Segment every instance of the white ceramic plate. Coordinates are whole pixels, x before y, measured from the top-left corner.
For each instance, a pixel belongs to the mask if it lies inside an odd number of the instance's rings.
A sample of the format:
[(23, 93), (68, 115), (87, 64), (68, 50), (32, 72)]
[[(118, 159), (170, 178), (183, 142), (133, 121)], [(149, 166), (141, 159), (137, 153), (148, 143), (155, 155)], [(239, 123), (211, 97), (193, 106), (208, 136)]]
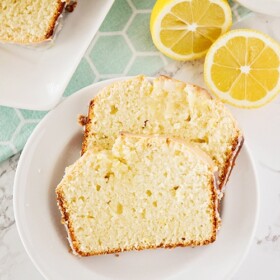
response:
[(60, 99), (72, 75), (96, 32), (101, 24), (114, 1), (112, 0), (81, 0), (78, 4), (74, 12), (69, 14), (63, 23), (63, 26), (54, 42), (53, 46), (47, 49), (32, 49), (25, 47), (8, 44), (0, 44), (0, 56), (1, 60), (0, 67), (0, 105), (8, 106), (27, 109), (42, 110), (48, 110), (54, 107)]
[(226, 279), (232, 275), (242, 261), (250, 245), (255, 229), (258, 213), (259, 202), (257, 181), (252, 160), (245, 144), (242, 149), (228, 184), (222, 212), (223, 223), (216, 242), (208, 246), (197, 248), (178, 248), (170, 250), (162, 249), (123, 253), (118, 257), (111, 255), (80, 258), (69, 253), (69, 248), (64, 227), (60, 222), (61, 217), (56, 204), (55, 188), (63, 176), (65, 167), (74, 162), (79, 156), (82, 139), (82, 129), (77, 123), (78, 114), (86, 114), (89, 101), (96, 94), (99, 89), (113, 81), (109, 80), (98, 83), (88, 87), (68, 98), (46, 116), (37, 127), (26, 145), (19, 162), (15, 180), (14, 193), (14, 210), (18, 230), (25, 248), (36, 267), (49, 280), (64, 279), (158, 279), (164, 278), (201, 280), (206, 279)]
[(269, 15), (273, 16), (280, 17), (280, 0), (235, 0), (238, 2), (242, 5), (255, 12)]

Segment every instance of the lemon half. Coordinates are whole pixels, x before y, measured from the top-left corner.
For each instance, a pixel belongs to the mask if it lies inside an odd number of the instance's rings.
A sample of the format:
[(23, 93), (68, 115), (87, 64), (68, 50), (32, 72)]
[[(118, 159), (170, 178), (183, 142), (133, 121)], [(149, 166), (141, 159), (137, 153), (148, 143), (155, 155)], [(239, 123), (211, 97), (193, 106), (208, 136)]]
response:
[(232, 18), (230, 6), (227, 1), (223, 0), (158, 0), (154, 7), (151, 15), (150, 28), (153, 41), (156, 47), (167, 56), (173, 59), (180, 60), (191, 60), (204, 56), (209, 48), (217, 38), (227, 31), (232, 26)]
[(206, 56), (204, 67), (204, 78), (207, 85), (214, 94), (225, 102), (238, 107), (247, 108), (253, 108), (263, 106), (274, 98), (280, 90), (280, 80), (279, 76), (280, 66), (280, 45), (267, 35), (255, 30), (243, 29), (239, 29), (228, 32), (216, 41), (212, 46)]

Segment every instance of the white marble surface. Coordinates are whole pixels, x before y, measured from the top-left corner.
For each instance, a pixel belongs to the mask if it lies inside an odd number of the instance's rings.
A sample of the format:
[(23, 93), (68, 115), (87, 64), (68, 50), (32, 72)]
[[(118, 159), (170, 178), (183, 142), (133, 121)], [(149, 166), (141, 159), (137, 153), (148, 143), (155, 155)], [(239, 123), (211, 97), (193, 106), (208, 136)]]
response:
[[(268, 279), (272, 280), (280, 279), (280, 96), (270, 104), (262, 108), (253, 110), (243, 110), (230, 107), (230, 109), (239, 121), (244, 132), (247, 144), (251, 148), (256, 164), (260, 186), (260, 217), (254, 241), (244, 262), (234, 277), (234, 279), (242, 280), (253, 279), (257, 280)], [(20, 279), (39, 280), (44, 279), (35, 268), (25, 252), (18, 235), (14, 221), (12, 199), (13, 182), (17, 163), (19, 156), (18, 154), (0, 165), (0, 280), (16, 280)], [(202, 72), (203, 68), (201, 62), (195, 62), (193, 63), (173, 63), (167, 67), (161, 72), (182, 80), (194, 82), (203, 86)], [(261, 30), (269, 34), (280, 42), (280, 19), (257, 15), (251, 17), (236, 26), (239, 27), (247, 27)], [(218, 270), (219, 264), (216, 265)]]

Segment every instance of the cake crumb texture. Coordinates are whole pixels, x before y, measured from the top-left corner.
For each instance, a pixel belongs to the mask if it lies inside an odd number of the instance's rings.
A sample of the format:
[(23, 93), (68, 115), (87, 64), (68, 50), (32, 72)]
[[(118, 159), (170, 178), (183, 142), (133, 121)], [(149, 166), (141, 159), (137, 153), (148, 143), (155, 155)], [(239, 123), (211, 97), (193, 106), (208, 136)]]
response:
[(75, 254), (85, 256), (162, 247), (169, 248), (180, 246), (194, 246), (205, 245), (215, 241), (220, 219), (217, 209), (217, 196), (214, 178), (214, 166), (211, 160), (190, 145), (172, 138), (154, 136), (150, 137), (123, 134), (117, 138), (111, 150), (88, 150), (80, 159), (67, 169), (64, 177), (56, 190), (59, 205), (64, 223), (68, 230), (70, 243)]
[(125, 81), (118, 81), (102, 89), (96, 97), (91, 101), (85, 130), (82, 152), (97, 146), (110, 150), (120, 131), (127, 131), (139, 134), (155, 134), (172, 135), (176, 137), (184, 139), (196, 145), (210, 156), (218, 168), (219, 186), (222, 190), (232, 167), (231, 164), (241, 146), (242, 134), (230, 112), (221, 101), (212, 98), (205, 89), (163, 76), (156, 78), (152, 81), (143, 76), (139, 76)]
[(66, 1), (56, 0), (0, 0), (0, 41), (12, 42), (22, 44), (38, 43), (48, 39), (53, 35), (53, 33), (57, 19), (62, 12)]

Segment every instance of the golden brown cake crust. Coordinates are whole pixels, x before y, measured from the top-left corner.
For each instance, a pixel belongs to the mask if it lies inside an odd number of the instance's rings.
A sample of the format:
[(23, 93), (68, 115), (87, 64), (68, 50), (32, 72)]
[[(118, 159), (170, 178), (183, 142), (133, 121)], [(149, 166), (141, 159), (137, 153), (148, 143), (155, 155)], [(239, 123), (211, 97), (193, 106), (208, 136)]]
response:
[(67, 229), (68, 233), (68, 238), (70, 245), (72, 244), (71, 248), (73, 253), (75, 252), (79, 252), (76, 250), (79, 250), (79, 243), (76, 239), (69, 215), (67, 212), (67, 207), (66, 202), (64, 199), (64, 198), (63, 194), (61, 190), (57, 190), (56, 192), (57, 198), (57, 202), (62, 216), (61, 223), (64, 224)]
[(236, 159), (239, 154), (244, 142), (244, 137), (239, 135), (238, 135), (233, 142), (231, 152), (228, 154), (224, 170), (223, 169), (222, 176), (218, 179), (220, 180), (220, 184), (219, 185), (221, 190), (224, 187), (229, 179), (230, 176), (233, 168), (235, 164)]
[(65, 4), (65, 2), (60, 1), (62, 0), (57, 0), (58, 5), (57, 10), (52, 19), (49, 27), (48, 31), (47, 31), (44, 39), (48, 39), (53, 35), (55, 28), (58, 17), (60, 16), (63, 11)]
[(85, 120), (84, 124), (85, 128), (83, 140), (82, 145), (81, 155), (82, 155), (86, 152), (88, 145), (88, 141), (91, 128), (92, 118), (93, 120), (94, 105), (95, 99), (94, 99), (90, 101), (88, 112), (88, 117), (85, 117), (86, 122)]
[(120, 253), (121, 252), (134, 250), (139, 251), (149, 249), (153, 249), (162, 248), (169, 249), (178, 247), (201, 246), (207, 245), (214, 242), (216, 239), (218, 229), (220, 225), (220, 221), (217, 214), (218, 209), (216, 208), (218, 207), (217, 200), (218, 202), (216, 188), (215, 179), (213, 176), (211, 186), (212, 197), (211, 212), (213, 213), (212, 218), (212, 237), (209, 239), (202, 242), (194, 241), (170, 244), (165, 244), (161, 243), (160, 245), (156, 246), (147, 246), (143, 247), (139, 246), (133, 246), (121, 249), (122, 248), (117, 248), (105, 251), (100, 251), (84, 252), (80, 249), (80, 245), (75, 236), (74, 230), (72, 226), (71, 219), (70, 215), (67, 212), (67, 204), (64, 198), (63, 192), (59, 189), (56, 190), (57, 200), (58, 205), (62, 216), (61, 222), (67, 227), (68, 237), (71, 249), (73, 254), (85, 257), (86, 256), (90, 256), (99, 255)]

